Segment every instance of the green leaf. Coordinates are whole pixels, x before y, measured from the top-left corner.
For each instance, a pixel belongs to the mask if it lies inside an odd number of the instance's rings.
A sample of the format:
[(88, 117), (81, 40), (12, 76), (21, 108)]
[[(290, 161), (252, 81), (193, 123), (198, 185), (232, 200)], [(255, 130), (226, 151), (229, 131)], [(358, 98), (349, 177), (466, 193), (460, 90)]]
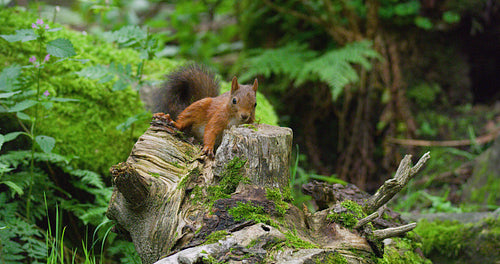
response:
[(53, 107), (53, 103), (48, 101), (43, 101), (45, 102), (40, 102), (40, 103), (45, 109), (49, 110)]
[(105, 66), (101, 65), (95, 65), (97, 66), (93, 66), (87, 67), (75, 73), (81, 77), (83, 77), (91, 79), (100, 79), (104, 77), (108, 74), (108, 70)]
[(132, 46), (139, 43), (142, 40), (146, 39), (147, 35), (146, 31), (137, 26), (129, 25), (130, 26), (125, 26), (120, 29), (116, 31), (111, 32), (107, 32), (102, 36), (107, 40), (111, 42), (115, 41), (122, 47)]
[(13, 65), (6, 68), (4, 68), (0, 74), (0, 90), (3, 91), (11, 91), (18, 86), (19, 83), (18, 78), (20, 76), (22, 67), (18, 65)]
[(4, 142), (8, 142), (13, 140), (19, 136), (21, 134), (26, 134), (23, 132), (12, 132), (10, 133), (9, 133), (5, 135), (4, 136)]
[(23, 195), (24, 193), (23, 189), (18, 185), (11, 181), (2, 181), (0, 184), (4, 184), (6, 185), (14, 191), (14, 193), (16, 193), (20, 195)]
[(105, 83), (110, 81), (114, 79), (115, 77), (115, 75), (109, 74), (107, 75), (98, 81), (98, 83)]
[(9, 112), (17, 112), (22, 111), (31, 107), (37, 104), (37, 101), (31, 100), (25, 100), (18, 103), (9, 109)]
[(115, 83), (112, 88), (112, 91), (120, 91), (126, 89), (129, 85), (129, 83), (124, 80), (120, 78), (121, 79), (118, 79)]
[(0, 133), (0, 151), (2, 147), (2, 146), (5, 141), (5, 139), (4, 135), (1, 135)]
[(431, 20), (430, 19), (426, 17), (421, 17), (419, 16), (415, 18), (414, 23), (419, 27), (424, 29), (429, 30), (433, 28), (433, 24)]
[(43, 151), (46, 153), (50, 153), (54, 147), (55, 145), (55, 139), (51, 137), (42, 135), (40, 135), (36, 137), (35, 140)]
[(20, 93), (22, 91), (14, 91), (16, 92), (4, 93), (0, 93), (0, 98), (9, 98), (16, 94)]
[(59, 27), (60, 28), (52, 28), (46, 31), (49, 32), (55, 32), (63, 29)]
[(132, 124), (138, 121), (142, 121), (150, 119), (149, 111), (145, 111), (130, 117), (124, 122), (116, 126), (116, 129), (121, 131), (122, 132), (123, 132), (130, 128)]
[(56, 102), (76, 102), (80, 101), (79, 99), (67, 98), (59, 98), (56, 97), (49, 99)]
[(91, 186), (95, 187), (99, 189), (105, 188), (105, 185), (102, 180), (100, 175), (92, 171), (84, 170), (77, 169), (70, 172), (68, 172), (72, 175), (79, 177), (81, 182), (86, 184), (87, 186)]
[(443, 20), (448, 23), (453, 24), (453, 23), (457, 23), (459, 22), (461, 18), (460, 19), (460, 14), (457, 13), (453, 11), (447, 11), (443, 13)]
[(418, 13), (420, 9), (420, 2), (417, 0), (413, 0), (408, 2), (402, 3), (400, 3), (395, 6), (394, 11), (397, 15), (402, 16), (408, 16), (418, 14)]
[(48, 43), (46, 48), (48, 53), (53, 56), (63, 58), (70, 57), (76, 55), (73, 45), (68, 39), (58, 38)]
[(4, 38), (6, 41), (11, 42), (15, 42), (20, 41), (24, 42), (37, 39), (39, 37), (38, 36), (34, 31), (33, 29), (19, 29), (21, 30), (16, 30), (16, 34), (12, 35), (0, 35), (0, 37)]
[(31, 117), (28, 115), (22, 112), (17, 112), (16, 114), (19, 119), (29, 121), (27, 120), (31, 120)]

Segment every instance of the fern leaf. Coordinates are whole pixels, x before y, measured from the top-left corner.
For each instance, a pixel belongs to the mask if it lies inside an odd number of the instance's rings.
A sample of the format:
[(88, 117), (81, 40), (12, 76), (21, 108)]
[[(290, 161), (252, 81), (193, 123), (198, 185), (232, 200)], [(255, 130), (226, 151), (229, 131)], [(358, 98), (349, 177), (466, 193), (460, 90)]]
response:
[(317, 58), (306, 63), (301, 74), (297, 80), (297, 84), (299, 85), (311, 79), (312, 76), (317, 76), (322, 81), (328, 84), (332, 91), (332, 96), (335, 101), (338, 98), (347, 84), (359, 82), (359, 78), (358, 74), (351, 64), (359, 64), (367, 70), (371, 70), (371, 66), (370, 59), (380, 59), (381, 57), (376, 51), (372, 49), (372, 43), (369, 41), (362, 41), (351, 43), (342, 48), (330, 51)]
[(267, 78), (274, 74), (281, 74), (290, 76), (292, 78), (296, 78), (302, 70), (303, 64), (317, 55), (316, 51), (308, 50), (306, 45), (301, 45), (297, 43), (291, 43), (280, 48), (263, 50), (261, 49), (254, 50), (250, 53), (256, 55), (248, 59), (246, 72), (239, 78), (243, 81), (249, 81), (253, 76), (262, 74)]
[(71, 170), (69, 171), (68, 171), (71, 175), (76, 176), (80, 178), (81, 182), (85, 183), (87, 186), (91, 186), (96, 187), (100, 189), (104, 188), (104, 184), (99, 174), (96, 173), (91, 171), (85, 170)]
[(304, 45), (292, 43), (277, 49), (257, 50), (253, 50), (251, 54), (255, 54), (247, 60), (247, 65), (246, 73), (240, 77), (243, 81), (247, 81), (253, 76), (261, 74), (268, 78), (273, 74), (284, 75), (295, 80), (295, 85), (301, 85), (308, 81), (321, 81), (326, 83), (331, 88), (333, 100), (336, 100), (341, 94), (344, 88), (347, 84), (359, 82), (359, 78), (358, 74), (352, 64), (360, 65), (367, 70), (371, 69), (371, 59), (381, 59), (381, 56), (373, 49), (371, 41), (361, 41), (348, 44), (342, 48), (331, 50), (317, 57), (317, 52), (310, 50)]

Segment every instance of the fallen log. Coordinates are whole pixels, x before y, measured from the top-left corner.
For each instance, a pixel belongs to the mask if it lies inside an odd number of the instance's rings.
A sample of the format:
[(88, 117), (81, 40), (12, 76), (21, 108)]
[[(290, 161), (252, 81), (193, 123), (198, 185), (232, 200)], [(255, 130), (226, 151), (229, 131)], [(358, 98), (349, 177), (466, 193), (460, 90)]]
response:
[[(192, 143), (192, 139), (168, 125), (161, 115), (155, 115), (152, 125), (139, 139), (126, 162), (111, 167), (114, 189), (106, 215), (115, 222), (115, 230), (132, 241), (143, 263), (198, 263), (214, 261), (233, 263), (244, 260), (248, 263), (258, 263), (271, 260), (275, 263), (318, 261), (337, 259), (350, 263), (373, 263), (372, 257), (383, 255), (383, 238), (401, 235), (415, 227), (413, 223), (404, 227), (397, 223), (385, 224), (381, 216), (386, 212), (380, 199), (373, 205), (366, 203), (363, 211), (363, 202), (370, 197), (361, 191), (350, 200), (348, 194), (356, 187), (319, 184), (309, 186), (311, 191), (321, 190), (325, 194), (334, 189), (348, 191), (331, 193), (323, 208), (313, 213), (305, 209), (301, 210), (291, 204), (289, 173), (292, 144), (292, 129), (259, 124), (234, 127), (226, 132), (213, 160), (201, 156), (200, 147)], [(366, 216), (370, 211), (377, 211), (378, 216)]]

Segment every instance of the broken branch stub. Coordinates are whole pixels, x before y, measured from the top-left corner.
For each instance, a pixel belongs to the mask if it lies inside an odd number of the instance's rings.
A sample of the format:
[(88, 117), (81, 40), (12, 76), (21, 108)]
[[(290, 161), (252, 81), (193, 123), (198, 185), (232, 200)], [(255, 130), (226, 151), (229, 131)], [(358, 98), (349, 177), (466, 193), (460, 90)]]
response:
[(130, 205), (131, 208), (135, 208), (140, 207), (149, 196), (149, 184), (144, 177), (143, 177), (125, 161), (119, 164), (114, 166), (110, 170), (113, 177), (113, 181), (118, 189), (123, 195), (125, 199)]
[(415, 166), (412, 167), (411, 160), (412, 155), (405, 155), (400, 164), (394, 177), (388, 180), (378, 189), (376, 193), (367, 200), (364, 205), (364, 211), (368, 214), (372, 213), (385, 204), (405, 186), (409, 181), (422, 167), (425, 163), (430, 157), (430, 153), (426, 152), (420, 159)]
[(412, 230), (416, 227), (417, 223), (411, 223), (409, 224), (397, 227), (388, 228), (380, 230), (375, 230), (373, 231), (373, 235), (375, 238), (380, 240), (391, 237), (395, 237), (403, 234)]

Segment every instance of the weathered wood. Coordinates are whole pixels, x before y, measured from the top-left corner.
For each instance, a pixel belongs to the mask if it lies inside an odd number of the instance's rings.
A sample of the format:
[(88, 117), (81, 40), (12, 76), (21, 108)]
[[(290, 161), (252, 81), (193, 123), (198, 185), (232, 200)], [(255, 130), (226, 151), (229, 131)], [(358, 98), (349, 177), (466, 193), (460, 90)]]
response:
[(405, 155), (398, 168), (394, 177), (386, 181), (377, 191), (374, 195), (367, 200), (364, 206), (364, 211), (369, 214), (372, 213), (385, 204), (405, 186), (409, 181), (421, 168), (430, 157), (429, 151), (420, 158), (420, 159), (415, 166), (412, 167), (411, 162), (411, 155)]
[(399, 236), (414, 229), (415, 228), (417, 224), (415, 223), (411, 223), (409, 224), (397, 227), (390, 228), (379, 230), (374, 230), (373, 233), (374, 237), (381, 240), (386, 238)]
[(200, 154), (200, 150), (191, 144), (180, 140), (162, 126), (153, 125), (139, 138), (126, 162), (112, 168), (111, 170), (116, 188), (114, 189), (107, 213), (108, 218), (116, 221), (122, 231), (127, 232), (134, 243), (135, 247), (141, 258), (143, 263), (152, 263), (169, 252), (182, 237), (194, 231), (184, 228), (194, 222), (190, 219), (202, 218), (202, 215), (190, 215), (190, 207), (181, 207), (186, 192), (177, 188), (182, 178), (189, 174), (190, 170), (203, 165), (197, 160)]
[(265, 124), (252, 125), (233, 127), (225, 133), (223, 141), (217, 150), (213, 170), (215, 176), (221, 176), (227, 162), (235, 157), (242, 157), (247, 160), (243, 173), (250, 180), (250, 184), (262, 187), (278, 187), (281, 189), (288, 187), (289, 179), (289, 170), (290, 164), (293, 134), (290, 128), (272, 126)]
[(371, 214), (364, 218), (359, 220), (354, 227), (356, 229), (363, 227), (363, 226), (372, 221), (378, 217), (379, 217), (379, 213), (377, 212), (375, 212)]
[(110, 171), (113, 177), (113, 181), (119, 191), (123, 194), (126, 201), (129, 202), (131, 208), (136, 208), (142, 205), (149, 195), (149, 185), (146, 179), (143, 177), (127, 163), (121, 163), (114, 166), (110, 169)]

